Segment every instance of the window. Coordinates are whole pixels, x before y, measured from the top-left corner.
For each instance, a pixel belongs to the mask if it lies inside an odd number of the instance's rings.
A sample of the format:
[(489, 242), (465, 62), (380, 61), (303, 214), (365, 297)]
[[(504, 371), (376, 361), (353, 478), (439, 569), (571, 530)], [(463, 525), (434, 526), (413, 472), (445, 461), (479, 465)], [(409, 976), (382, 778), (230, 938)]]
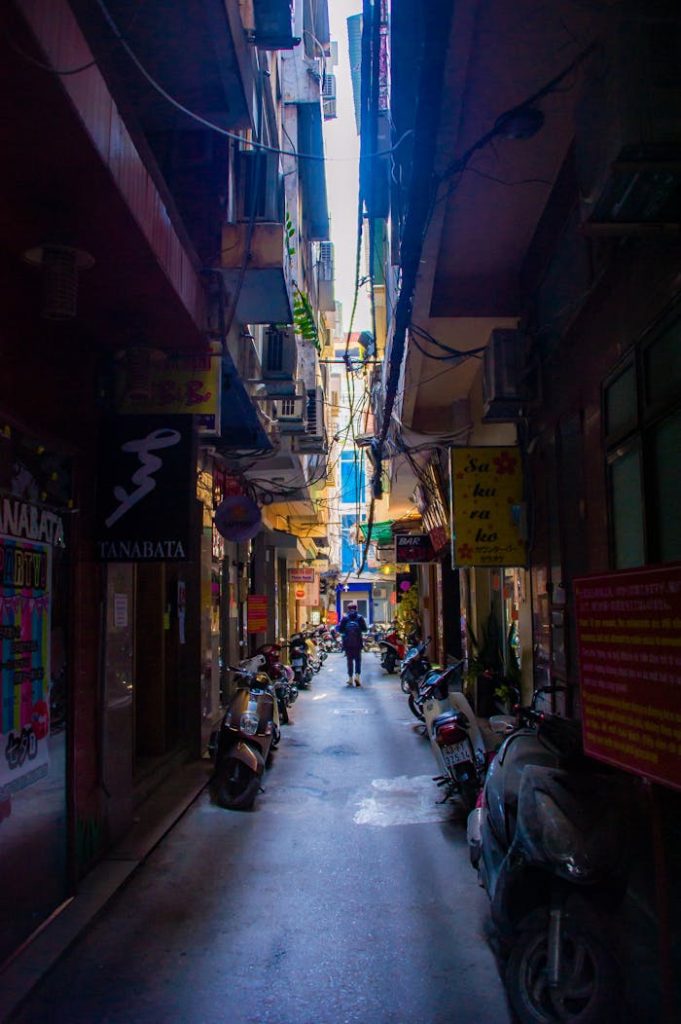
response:
[(341, 454), (341, 502), (348, 504), (365, 504), (365, 477), (362, 453), (351, 451), (346, 451)]
[(681, 448), (681, 319), (674, 320), (669, 319), (643, 340), (637, 349), (605, 384), (603, 394), (603, 411), (606, 439), (609, 490), (612, 561), (615, 568), (629, 568), (648, 563), (681, 560), (681, 476), (677, 470)]

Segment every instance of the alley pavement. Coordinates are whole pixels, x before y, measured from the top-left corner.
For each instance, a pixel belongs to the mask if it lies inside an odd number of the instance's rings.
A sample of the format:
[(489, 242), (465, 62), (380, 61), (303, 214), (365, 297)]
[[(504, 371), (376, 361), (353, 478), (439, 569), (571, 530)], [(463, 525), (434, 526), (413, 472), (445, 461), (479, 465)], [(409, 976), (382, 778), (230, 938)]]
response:
[(292, 709), (292, 716), (253, 812), (230, 812), (213, 805), (206, 789), (14, 1014), (14, 1024), (268, 1024), (497, 1024), (511, 1020), (494, 957), (485, 939), (487, 904), (467, 857), (464, 817), (454, 804), (440, 804), (441, 792), (432, 780), (435, 769), (429, 745), (419, 733), (395, 676), (385, 676), (375, 654), (364, 654), (363, 688), (346, 688), (343, 657), (333, 654)]

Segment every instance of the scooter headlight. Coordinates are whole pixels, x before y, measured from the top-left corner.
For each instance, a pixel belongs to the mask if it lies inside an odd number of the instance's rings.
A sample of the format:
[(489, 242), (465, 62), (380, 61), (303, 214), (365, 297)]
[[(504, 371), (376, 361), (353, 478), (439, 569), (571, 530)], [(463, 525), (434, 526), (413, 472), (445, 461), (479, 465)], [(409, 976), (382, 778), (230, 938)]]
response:
[(589, 854), (576, 830), (575, 826), (550, 797), (538, 791), (535, 798), (542, 821), (542, 845), (547, 856), (574, 881), (587, 881), (594, 870)]
[(259, 725), (259, 717), (257, 713), (248, 711), (241, 714), (240, 727), (241, 731), (246, 735), (253, 735), (257, 734)]

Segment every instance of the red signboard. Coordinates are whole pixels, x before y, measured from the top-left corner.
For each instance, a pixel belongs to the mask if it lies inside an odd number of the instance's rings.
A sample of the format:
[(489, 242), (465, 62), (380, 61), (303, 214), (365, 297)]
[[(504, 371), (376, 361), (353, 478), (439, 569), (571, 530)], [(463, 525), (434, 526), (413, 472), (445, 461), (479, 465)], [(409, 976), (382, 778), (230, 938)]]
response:
[(654, 568), (617, 572), (575, 580), (577, 632), (583, 712), (584, 743), (586, 752), (596, 758), (668, 786), (681, 789), (681, 581), (681, 563)]
[(268, 605), (268, 599), (266, 595), (248, 595), (247, 602), (247, 629), (248, 633), (258, 633), (267, 631)]
[(429, 562), (434, 559), (434, 552), (430, 537), (426, 534), (397, 534), (395, 538), (395, 561), (399, 563), (412, 564)]
[(333, 625), (337, 624), (338, 620), (338, 615), (336, 611), (332, 609), (329, 609), (326, 614), (326, 625)]

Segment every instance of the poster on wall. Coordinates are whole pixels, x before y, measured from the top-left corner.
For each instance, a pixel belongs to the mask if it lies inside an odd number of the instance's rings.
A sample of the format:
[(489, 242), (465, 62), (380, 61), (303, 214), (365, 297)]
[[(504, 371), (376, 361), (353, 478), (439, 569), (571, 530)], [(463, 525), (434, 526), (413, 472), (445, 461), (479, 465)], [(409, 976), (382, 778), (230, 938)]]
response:
[(681, 563), (658, 567), (614, 572), (597, 576), (574, 580), (584, 743), (586, 753), (595, 758), (673, 788), (681, 789), (681, 744), (679, 738), (681, 721)]
[(456, 566), (522, 567), (526, 564), (523, 475), (520, 453), (518, 447), (479, 446), (452, 449), (451, 463), (454, 530), (454, 561)]
[(0, 803), (43, 777), (48, 773), (51, 586), (51, 548), (46, 544), (0, 535)]

